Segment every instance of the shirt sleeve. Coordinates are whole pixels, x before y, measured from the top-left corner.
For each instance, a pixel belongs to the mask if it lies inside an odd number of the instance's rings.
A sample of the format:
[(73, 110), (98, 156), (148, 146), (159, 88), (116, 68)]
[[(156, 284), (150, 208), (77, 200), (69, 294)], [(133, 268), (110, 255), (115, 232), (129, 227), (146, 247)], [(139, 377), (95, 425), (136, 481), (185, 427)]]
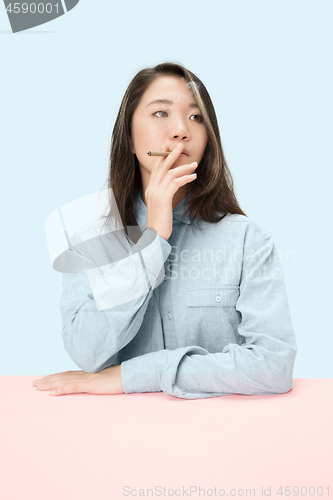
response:
[(238, 334), (245, 339), (243, 345), (227, 344), (220, 353), (211, 353), (202, 347), (193, 345), (170, 350), (162, 350), (145, 354), (121, 363), (121, 375), (123, 388), (125, 393), (162, 391), (166, 394), (186, 399), (206, 398), (232, 394), (263, 395), (289, 392), (293, 384), (293, 369), (297, 348), (282, 269), (272, 236), (261, 240), (249, 254), (247, 262), (243, 258), (243, 265), (240, 283), (240, 293), (235, 307), (241, 316), (241, 320), (238, 326)]
[[(107, 367), (117, 364), (119, 351), (131, 341), (140, 329), (150, 299), (153, 293), (153, 287), (159, 279), (164, 279), (164, 264), (171, 250), (171, 245), (160, 236), (147, 228), (138, 241), (130, 250), (130, 255), (115, 262), (109, 260), (100, 243), (96, 240), (85, 246), (78, 245), (75, 250), (82, 261), (84, 272), (63, 273), (63, 290), (60, 302), (60, 309), (62, 317), (62, 336), (65, 349), (75, 363), (85, 372), (97, 372)], [(68, 254), (68, 262), (76, 259), (77, 255), (73, 251)], [(103, 265), (96, 265), (96, 254)], [(106, 251), (112, 254), (112, 249), (107, 247)], [(112, 234), (111, 242), (115, 242)]]

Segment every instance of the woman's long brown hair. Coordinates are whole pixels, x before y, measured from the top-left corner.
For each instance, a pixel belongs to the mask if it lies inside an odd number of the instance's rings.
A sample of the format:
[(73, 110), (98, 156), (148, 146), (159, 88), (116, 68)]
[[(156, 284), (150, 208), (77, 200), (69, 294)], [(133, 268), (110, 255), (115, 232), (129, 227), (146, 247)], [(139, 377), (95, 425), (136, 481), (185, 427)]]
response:
[(142, 96), (148, 87), (157, 77), (169, 75), (183, 78), (187, 83), (202, 114), (208, 137), (208, 142), (202, 159), (196, 170), (198, 175), (195, 181), (187, 185), (188, 189), (187, 193), (191, 193), (188, 209), (192, 223), (197, 216), (208, 222), (216, 223), (223, 219), (228, 213), (246, 215), (242, 210), (239, 205), (234, 192), (233, 180), (226, 162), (221, 142), (217, 119), (212, 101), (206, 88), (197, 76), (179, 64), (167, 62), (151, 68), (145, 68), (138, 73), (130, 83), (123, 98), (112, 133), (108, 180), (108, 186), (112, 191), (126, 234), (128, 234), (127, 226), (137, 226), (134, 210), (134, 200), (137, 194), (142, 187), (141, 175), (137, 158), (132, 152), (133, 148), (131, 134), (132, 118)]

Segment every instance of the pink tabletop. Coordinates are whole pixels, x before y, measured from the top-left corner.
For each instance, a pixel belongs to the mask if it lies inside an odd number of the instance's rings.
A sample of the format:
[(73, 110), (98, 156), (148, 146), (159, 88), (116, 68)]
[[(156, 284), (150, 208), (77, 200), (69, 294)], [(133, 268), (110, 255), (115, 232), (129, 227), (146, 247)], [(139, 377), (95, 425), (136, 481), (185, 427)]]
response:
[(283, 395), (260, 396), (236, 395), (195, 400), (185, 400), (159, 393), (103, 395), (76, 394), (50, 397), (48, 391), (38, 391), (31, 383), (42, 376), (0, 376), (1, 406), (0, 500), (76, 500), (171, 497), (188, 498), (256, 497), (285, 498), (333, 498), (333, 403), (333, 379), (295, 379), (292, 390)]

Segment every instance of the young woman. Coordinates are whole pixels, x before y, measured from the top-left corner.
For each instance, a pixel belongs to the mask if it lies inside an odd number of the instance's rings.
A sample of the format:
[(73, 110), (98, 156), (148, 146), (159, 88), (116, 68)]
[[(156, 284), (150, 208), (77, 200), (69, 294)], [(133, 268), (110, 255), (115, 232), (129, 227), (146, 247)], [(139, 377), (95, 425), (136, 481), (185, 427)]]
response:
[[(40, 389), (52, 391), (56, 395), (78, 392), (109, 394), (162, 391), (167, 394), (188, 399), (203, 398), (235, 394), (259, 395), (285, 393), (291, 389), (293, 382), (293, 369), (297, 348), (282, 271), (272, 236), (245, 215), (238, 204), (233, 188), (232, 178), (225, 160), (214, 108), (205, 86), (194, 74), (178, 64), (166, 63), (139, 72), (131, 82), (124, 96), (113, 131), (108, 184), (117, 206), (129, 246), (128, 258), (114, 259), (112, 267), (95, 269), (95, 285), (89, 273), (64, 273), (61, 305), (64, 346), (73, 360), (82, 370), (54, 374), (33, 383)], [(114, 241), (121, 239), (112, 232)]]

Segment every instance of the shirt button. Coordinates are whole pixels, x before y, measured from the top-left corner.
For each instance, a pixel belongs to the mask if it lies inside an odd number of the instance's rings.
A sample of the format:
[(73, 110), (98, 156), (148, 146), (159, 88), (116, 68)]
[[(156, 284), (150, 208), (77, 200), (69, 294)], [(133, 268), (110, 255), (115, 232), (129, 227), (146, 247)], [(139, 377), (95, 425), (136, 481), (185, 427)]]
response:
[(168, 316), (168, 317), (170, 321), (172, 316), (170, 312), (169, 311)]
[(221, 300), (221, 296), (217, 295), (219, 296), (216, 296), (216, 302), (221, 302), (222, 298)]

